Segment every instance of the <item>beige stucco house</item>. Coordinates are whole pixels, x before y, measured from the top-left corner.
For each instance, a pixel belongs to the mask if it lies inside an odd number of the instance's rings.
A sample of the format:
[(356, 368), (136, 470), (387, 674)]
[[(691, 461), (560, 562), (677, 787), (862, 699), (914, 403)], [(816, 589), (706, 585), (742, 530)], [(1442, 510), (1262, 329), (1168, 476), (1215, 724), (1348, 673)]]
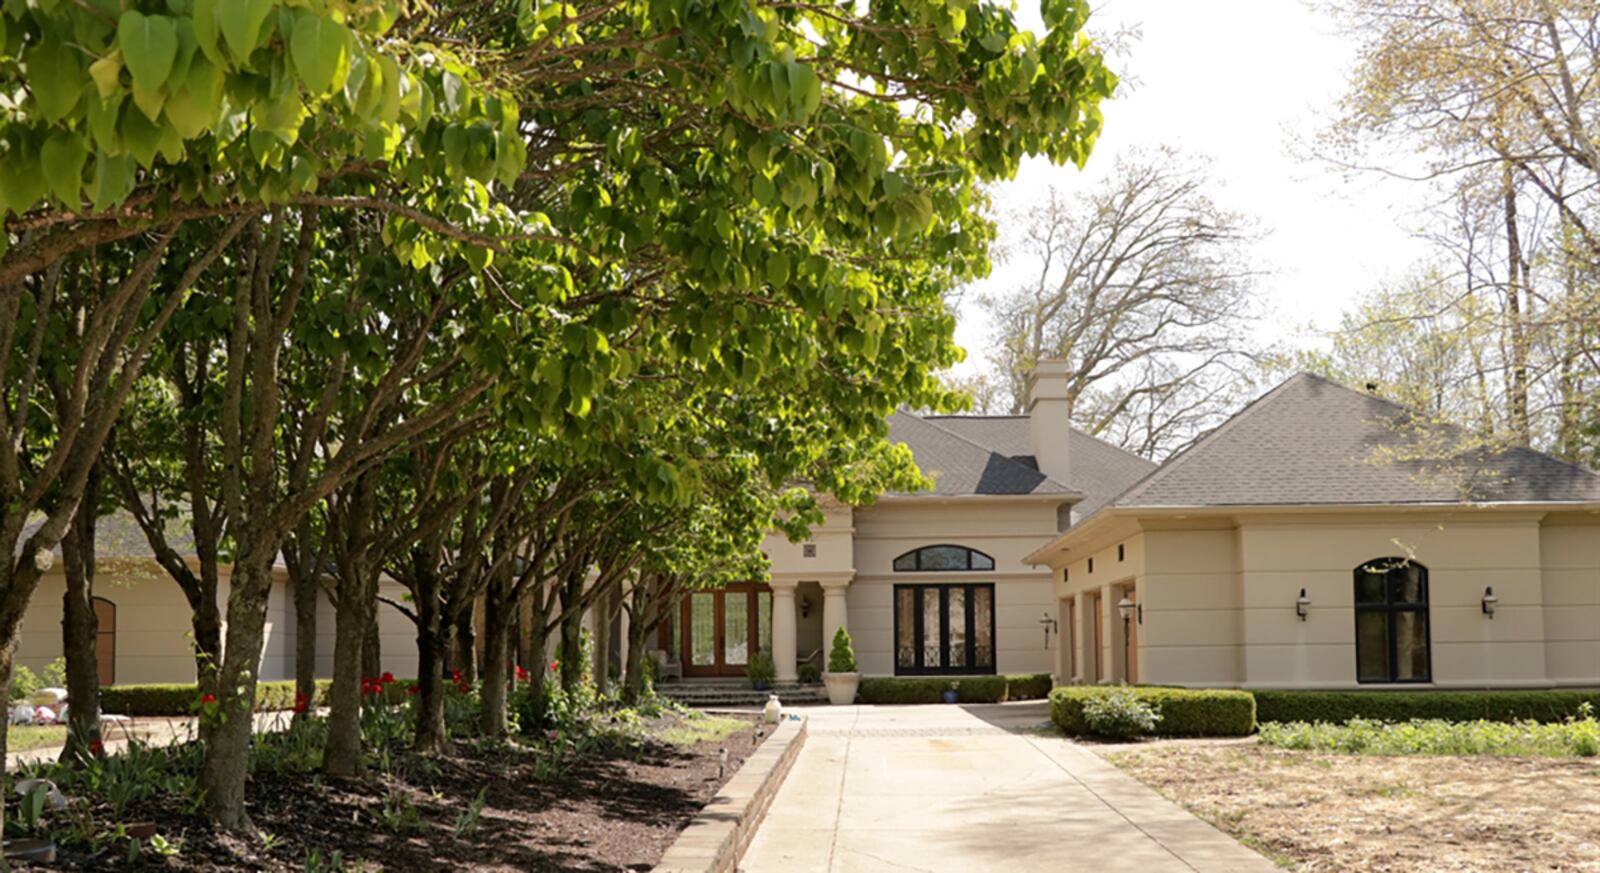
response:
[(671, 639), (690, 676), (738, 674), (751, 647), (771, 645), (780, 679), (793, 678), (795, 662), (821, 665), (834, 627), (849, 627), (865, 675), (945, 675), (1050, 671), (1058, 683), (1135, 682), (1201, 686), (1326, 688), (1535, 687), (1600, 684), (1600, 475), (1531, 450), (1475, 448), (1453, 430), (1409, 429), (1404, 409), (1309, 374), (1295, 375), (1160, 467), (1069, 428), (1062, 364), (1045, 361), (1031, 379), (1025, 416), (893, 416), (890, 437), (907, 445), (936, 484), (930, 493), (885, 495), (872, 507), (834, 507), (809, 542), (794, 544), (775, 534), (765, 545), (772, 564), (771, 586), (692, 596)]
[[(1160, 467), (1069, 427), (1064, 365), (1044, 361), (1029, 381), (1025, 414), (1008, 416), (893, 415), (889, 437), (908, 446), (935, 486), (927, 492), (886, 494), (870, 507), (832, 506), (806, 543), (769, 536), (770, 580), (689, 595), (657, 642), (687, 678), (743, 675), (753, 651), (771, 652), (780, 681), (796, 679), (802, 664), (822, 668), (835, 627), (849, 628), (862, 672), (873, 677), (1051, 672), (1058, 683), (1135, 682), (1205, 686), (1329, 688), (1386, 687), (1538, 687), (1600, 684), (1600, 475), (1527, 449), (1496, 451), (1406, 430), (1403, 410), (1370, 395), (1304, 374), (1292, 377)], [(193, 681), (187, 605), (175, 584), (140, 549), (137, 531), (112, 532), (101, 543), (123, 543), (112, 572), (101, 559), (102, 675), (118, 683)], [(59, 571), (46, 576), (24, 621), (18, 661), (37, 670), (61, 652)], [(292, 594), (286, 581), (272, 592), (261, 673), (264, 680), (292, 677), (296, 634)], [(399, 675), (415, 675), (413, 627), (397, 609), (380, 606), (384, 667)], [(333, 611), (325, 601), (319, 616), (319, 674), (331, 670)]]
[(1265, 688), (1532, 688), (1600, 684), (1600, 475), (1528, 449), (1476, 447), (1455, 431), (1410, 427), (1404, 410), (1373, 396), (1303, 373), (1276, 387), (1195, 444), (1026, 556), (1025, 561), (1049, 567), (1066, 641), (1055, 666), (1059, 682), (1135, 681), (1160, 684)]

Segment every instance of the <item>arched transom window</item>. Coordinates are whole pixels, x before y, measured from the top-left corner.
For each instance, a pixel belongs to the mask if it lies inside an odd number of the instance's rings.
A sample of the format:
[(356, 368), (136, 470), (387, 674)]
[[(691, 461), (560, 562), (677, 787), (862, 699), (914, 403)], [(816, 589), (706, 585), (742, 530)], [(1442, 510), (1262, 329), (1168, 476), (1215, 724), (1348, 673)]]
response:
[(1367, 561), (1354, 569), (1357, 672), (1358, 681), (1365, 683), (1431, 682), (1430, 626), (1428, 604), (1428, 571), (1426, 567), (1408, 558), (1388, 557)]
[(996, 568), (992, 557), (975, 549), (954, 545), (935, 545), (920, 548), (907, 552), (896, 558), (893, 563), (893, 569), (897, 572), (988, 571)]

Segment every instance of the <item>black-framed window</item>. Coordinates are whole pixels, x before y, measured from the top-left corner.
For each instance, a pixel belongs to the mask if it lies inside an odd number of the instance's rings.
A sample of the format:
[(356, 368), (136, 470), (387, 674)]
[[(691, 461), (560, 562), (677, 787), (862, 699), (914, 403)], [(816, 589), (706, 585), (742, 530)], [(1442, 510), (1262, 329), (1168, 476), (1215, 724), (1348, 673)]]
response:
[(994, 586), (991, 582), (965, 584), (906, 584), (894, 586), (895, 674), (900, 675), (989, 674), (995, 673)]
[(1428, 571), (1426, 567), (1410, 559), (1390, 557), (1366, 562), (1354, 569), (1357, 678), (1360, 683), (1422, 683), (1431, 681), (1431, 652), (1428, 601)]
[(898, 572), (919, 571), (923, 572), (962, 571), (989, 571), (995, 568), (994, 558), (984, 553), (967, 547), (954, 545), (934, 545), (916, 549), (902, 554), (893, 561), (893, 569)]

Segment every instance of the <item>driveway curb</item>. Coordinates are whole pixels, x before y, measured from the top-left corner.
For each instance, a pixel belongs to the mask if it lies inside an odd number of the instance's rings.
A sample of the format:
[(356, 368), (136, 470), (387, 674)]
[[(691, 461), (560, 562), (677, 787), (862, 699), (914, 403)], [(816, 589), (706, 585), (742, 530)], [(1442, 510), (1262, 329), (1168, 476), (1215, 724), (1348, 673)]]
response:
[(653, 870), (657, 873), (731, 873), (737, 866), (805, 742), (809, 720), (803, 716), (797, 721), (786, 716), (774, 731), (680, 834)]

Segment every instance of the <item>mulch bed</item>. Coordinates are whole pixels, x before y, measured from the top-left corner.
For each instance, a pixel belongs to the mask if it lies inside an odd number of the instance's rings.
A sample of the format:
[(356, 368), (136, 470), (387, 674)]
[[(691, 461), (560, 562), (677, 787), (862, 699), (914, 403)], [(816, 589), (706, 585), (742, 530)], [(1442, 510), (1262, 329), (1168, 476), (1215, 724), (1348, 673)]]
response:
[[(313, 850), (328, 870), (341, 869), (329, 862), (337, 851), (348, 869), (399, 871), (465, 870), (486, 871), (617, 871), (650, 869), (688, 823), (766, 737), (758, 717), (751, 714), (749, 727), (726, 738), (686, 748), (648, 739), (641, 748), (611, 751), (577, 761), (558, 776), (539, 772), (540, 754), (520, 746), (477, 749), (462, 745), (450, 756), (423, 761), (412, 757), (396, 768), (406, 779), (379, 775), (357, 782), (324, 781), (312, 775), (256, 775), (248, 789), (249, 811), (256, 828), (273, 837), (265, 844), (214, 831), (203, 819), (175, 808), (140, 812), (160, 823), (163, 835), (181, 842), (181, 852), (165, 859), (147, 855), (133, 867), (179, 871), (304, 871)], [(53, 869), (95, 870), (126, 866), (123, 858), (105, 854), (92, 858), (68, 848)], [(481, 788), (486, 799), (476, 828), (458, 835), (454, 826)], [(395, 798), (403, 796), (416, 811), (415, 822), (398, 826), (384, 821), (385, 811), (405, 808)], [(672, 725), (673, 715), (651, 724), (652, 733)]]

